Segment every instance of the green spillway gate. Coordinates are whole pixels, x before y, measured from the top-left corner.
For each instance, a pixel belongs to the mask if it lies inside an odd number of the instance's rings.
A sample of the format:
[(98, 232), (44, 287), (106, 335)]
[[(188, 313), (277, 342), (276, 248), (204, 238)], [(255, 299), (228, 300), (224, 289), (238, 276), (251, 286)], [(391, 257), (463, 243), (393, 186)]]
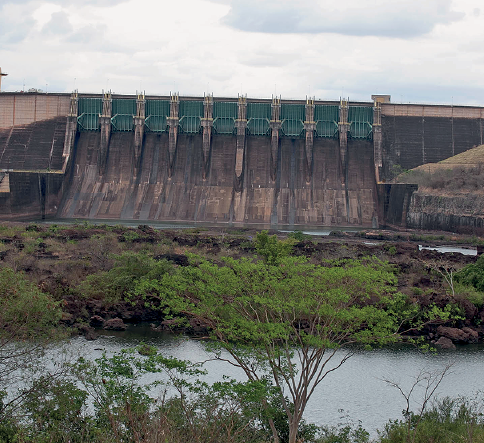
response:
[(136, 100), (132, 99), (113, 99), (112, 104), (112, 115), (111, 119), (112, 129), (115, 132), (129, 132), (133, 130), (134, 123), (133, 119), (136, 114)]
[(338, 135), (339, 110), (339, 106), (323, 105), (315, 105), (314, 116), (314, 120), (316, 123), (316, 136), (319, 137), (332, 138), (336, 138)]
[(203, 101), (180, 101), (179, 114), (179, 125), (181, 132), (186, 133), (199, 133), (201, 129), (201, 118), (203, 118), (204, 112), (204, 106)]
[(270, 127), (269, 123), (271, 118), (271, 103), (247, 103), (247, 117), (248, 121), (247, 125), (249, 134), (254, 135), (268, 135)]
[(298, 137), (302, 135), (304, 131), (305, 111), (305, 105), (299, 104), (281, 104), (281, 110), (280, 117), (282, 124), (282, 131), (283, 135), (290, 137)]
[(217, 134), (233, 134), (235, 130), (235, 121), (238, 116), (238, 102), (214, 102), (213, 107), (213, 128)]
[(78, 119), (77, 117), (79, 131), (95, 131), (99, 130), (99, 116), (102, 112), (102, 98), (92, 98), (80, 97), (78, 104)]
[(351, 138), (367, 139), (371, 138), (372, 134), (373, 116), (373, 107), (355, 106), (350, 106), (348, 113), (348, 121), (350, 124), (350, 130), (349, 134)]
[(167, 132), (167, 118), (170, 114), (170, 102), (167, 100), (146, 100), (145, 111), (145, 125), (149, 132)]

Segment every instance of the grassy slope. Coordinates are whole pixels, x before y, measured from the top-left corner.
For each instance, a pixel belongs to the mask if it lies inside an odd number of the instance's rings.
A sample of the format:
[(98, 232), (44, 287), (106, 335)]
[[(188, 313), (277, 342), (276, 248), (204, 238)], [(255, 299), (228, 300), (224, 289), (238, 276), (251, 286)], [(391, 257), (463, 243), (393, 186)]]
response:
[(481, 145), (469, 150), (444, 160), (437, 163), (428, 163), (413, 169), (413, 171), (421, 171), (433, 173), (439, 171), (457, 168), (469, 168), (474, 167), (480, 163), (484, 163), (484, 145)]
[(424, 194), (444, 196), (449, 197), (458, 196), (460, 197), (473, 196), (474, 198), (484, 196), (484, 145), (482, 145), (437, 163), (431, 163), (425, 164), (399, 175), (395, 181), (401, 183), (415, 183), (419, 185), (419, 193)]

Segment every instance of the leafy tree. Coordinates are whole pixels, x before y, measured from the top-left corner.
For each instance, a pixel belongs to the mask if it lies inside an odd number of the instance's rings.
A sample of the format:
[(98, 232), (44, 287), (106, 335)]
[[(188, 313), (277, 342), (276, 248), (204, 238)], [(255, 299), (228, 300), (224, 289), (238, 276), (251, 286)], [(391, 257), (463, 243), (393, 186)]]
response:
[(85, 413), (87, 393), (79, 388), (70, 380), (63, 378), (55, 378), (48, 376), (43, 376), (35, 380), (32, 388), (27, 393), (21, 408), (25, 414), (23, 422), (26, 423), (25, 417), (29, 417), (29, 426), (26, 426), (33, 441), (39, 443), (43, 442), (76, 443), (91, 441), (92, 435), (92, 422)]
[(22, 399), (22, 392), (15, 396), (6, 396), (7, 388), (18, 383), (18, 379), (24, 375), (24, 371), (30, 368), (42, 354), (47, 344), (61, 335), (57, 327), (61, 316), (61, 310), (59, 304), (53, 300), (51, 296), (42, 292), (33, 284), (29, 282), (21, 272), (14, 272), (10, 267), (0, 268), (0, 421), (9, 417)]
[[(196, 256), (190, 256), (191, 266), (179, 269), (171, 275), (165, 274), (161, 280), (141, 279), (135, 293), (145, 296), (150, 305), (164, 310), (165, 314), (192, 317), (205, 324), (211, 330), (212, 346), (221, 360), (225, 360), (242, 369), (250, 381), (270, 381), (277, 390), (279, 401), (284, 410), (289, 428), (288, 443), (295, 443), (299, 426), (308, 401), (317, 386), (333, 371), (339, 368), (353, 353), (352, 345), (359, 343), (369, 346), (393, 342), (399, 339), (399, 327), (403, 320), (415, 315), (416, 308), (408, 304), (406, 297), (395, 290), (396, 277), (377, 261), (347, 261), (336, 267), (324, 267), (311, 264), (304, 258), (283, 257), (267, 253), (267, 263), (225, 258), (223, 267)], [(266, 400), (264, 404), (275, 442), (281, 441), (270, 412), (270, 407)]]
[[(77, 378), (92, 398), (95, 414), (91, 419), (96, 426), (89, 428), (89, 421), (83, 421), (84, 427), (77, 434), (96, 436), (103, 434), (108, 437), (108, 441), (148, 442), (168, 441), (172, 443), (198, 442), (211, 443), (258, 443), (265, 440), (266, 435), (256, 419), (260, 416), (261, 403), (260, 399), (265, 396), (267, 389), (264, 383), (243, 383), (230, 380), (214, 383), (211, 387), (198, 379), (205, 374), (200, 365), (159, 354), (153, 347), (143, 345), (136, 349), (125, 350), (110, 357), (104, 355), (93, 362), (81, 358), (73, 367)], [(163, 388), (161, 396), (156, 400), (150, 397), (154, 386)], [(146, 373), (151, 373), (151, 383), (141, 382)], [(56, 429), (49, 428), (50, 436), (56, 435)], [(69, 423), (60, 423), (60, 428), (73, 425)], [(166, 399), (167, 390), (171, 398)]]

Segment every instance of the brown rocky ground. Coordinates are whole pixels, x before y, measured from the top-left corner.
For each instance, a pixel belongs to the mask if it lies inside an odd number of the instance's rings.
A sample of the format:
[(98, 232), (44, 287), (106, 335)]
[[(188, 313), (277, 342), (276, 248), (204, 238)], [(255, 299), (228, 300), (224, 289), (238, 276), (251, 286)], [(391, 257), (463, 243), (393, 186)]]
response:
[[(89, 298), (81, 294), (82, 283), (88, 276), (112, 268), (115, 257), (126, 251), (138, 252), (143, 251), (157, 259), (165, 258), (180, 267), (187, 264), (187, 253), (193, 252), (216, 260), (223, 256), (241, 257), (255, 254), (254, 239), (257, 233), (256, 229), (238, 228), (209, 228), (174, 230), (156, 230), (144, 224), (135, 229), (121, 226), (89, 225), (63, 226), (44, 224), (0, 223), (0, 266), (8, 266), (23, 272), (43, 290), (62, 302), (64, 314), (63, 322), (85, 334), (87, 338), (95, 338), (93, 327), (103, 327), (107, 329), (124, 329), (126, 324), (146, 321), (159, 325), (164, 321), (159, 312), (146, 308), (140, 300), (133, 304), (119, 299), (106, 299), (101, 295)], [(361, 258), (367, 256), (374, 256), (393, 265), (397, 270), (399, 289), (423, 306), (434, 304), (440, 307), (450, 304), (461, 314), (462, 320), (447, 324), (433, 324), (416, 333), (449, 346), (455, 343), (472, 343), (483, 339), (484, 307), (465, 293), (452, 294), (445, 276), (477, 260), (474, 256), (425, 250), (419, 251), (419, 244), (431, 246), (446, 245), (471, 247), (483, 243), (483, 239), (446, 233), (406, 231), (372, 231), (351, 232), (334, 231), (330, 236), (307, 236), (299, 234), (293, 248), (293, 254), (307, 256), (314, 264), (326, 259)], [(197, 332), (199, 325), (192, 325), (192, 332)], [(269, 231), (282, 238), (288, 235)]]

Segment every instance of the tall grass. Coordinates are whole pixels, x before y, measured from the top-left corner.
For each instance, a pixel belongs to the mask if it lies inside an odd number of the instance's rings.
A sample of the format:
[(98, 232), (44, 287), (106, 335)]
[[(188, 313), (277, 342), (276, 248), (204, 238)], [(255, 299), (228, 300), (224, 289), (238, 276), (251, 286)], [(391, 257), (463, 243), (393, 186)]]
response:
[(466, 191), (470, 192), (477, 191), (483, 188), (484, 182), (484, 163), (479, 163), (473, 167), (465, 166), (456, 166), (446, 169), (440, 168), (433, 171), (427, 171), (421, 168), (409, 171), (400, 175), (395, 179), (399, 183), (414, 183), (419, 185), (420, 187), (434, 189), (455, 191)]

